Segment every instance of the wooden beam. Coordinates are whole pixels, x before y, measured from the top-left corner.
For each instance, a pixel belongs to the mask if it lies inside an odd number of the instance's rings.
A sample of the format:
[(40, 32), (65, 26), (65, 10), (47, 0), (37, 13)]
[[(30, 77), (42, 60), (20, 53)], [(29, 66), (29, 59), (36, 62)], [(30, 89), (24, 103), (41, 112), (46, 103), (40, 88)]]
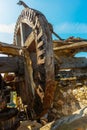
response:
[(24, 72), (23, 68), (24, 70), (23, 58), (21, 57), (0, 57), (0, 73), (13, 72), (17, 72), (23, 74)]
[[(73, 49), (84, 47), (87, 47), (87, 42), (82, 41), (82, 42), (73, 43), (69, 44), (71, 43), (68, 44), (67, 42), (67, 45), (62, 45), (58, 47), (54, 47), (53, 50), (56, 51), (64, 50)], [(54, 44), (55, 44), (55, 43), (54, 42)]]
[(11, 55), (15, 55), (19, 56), (20, 55), (19, 52), (21, 48), (22, 47), (18, 47), (14, 45), (1, 42), (0, 43), (0, 53), (2, 54)]
[[(87, 58), (80, 58), (70, 57), (64, 58), (66, 57), (61, 57), (60, 62), (60, 69), (74, 69), (83, 68), (87, 68)], [(59, 63), (59, 62), (58, 61), (58, 63)]]
[(28, 48), (35, 39), (34, 34), (32, 31), (26, 40), (24, 46), (26, 46)]
[(56, 75), (56, 79), (59, 78), (68, 80), (67, 79), (78, 77), (76, 78), (83, 77), (87, 77), (87, 68), (83, 68), (85, 69), (77, 69), (67, 70), (69, 71), (65, 70), (61, 70), (63, 71), (59, 70), (58, 75)]
[(25, 28), (23, 23), (20, 23), (20, 30), (21, 42), (21, 46), (24, 46), (25, 36)]
[(83, 68), (85, 69), (81, 69), (71, 70), (71, 71), (73, 75), (73, 76), (80, 77), (84, 77), (82, 76), (87, 77), (87, 68)]

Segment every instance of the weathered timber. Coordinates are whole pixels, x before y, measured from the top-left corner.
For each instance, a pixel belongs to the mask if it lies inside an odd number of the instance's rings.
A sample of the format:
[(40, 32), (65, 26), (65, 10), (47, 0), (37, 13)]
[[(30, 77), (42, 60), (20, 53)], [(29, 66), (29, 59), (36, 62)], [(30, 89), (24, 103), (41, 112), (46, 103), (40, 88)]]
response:
[[(60, 62), (60, 67), (59, 65), (60, 69), (72, 69), (85, 68), (87, 67), (87, 58), (81, 58), (69, 57), (65, 58), (67, 57), (61, 57)], [(59, 61), (58, 62), (59, 64)]]
[[(25, 66), (25, 69), (24, 67), (25, 71), (25, 78), (24, 76), (25, 80), (25, 92), (26, 98), (27, 100), (26, 101), (28, 106), (28, 110), (30, 111), (30, 114), (33, 109), (34, 97), (35, 92), (34, 94), (34, 91), (35, 87), (36, 87), (34, 82), (33, 79), (33, 73), (32, 64), (29, 54), (30, 53), (26, 50), (24, 51), (25, 55), (25, 64), (24, 62)], [(34, 114), (36, 113), (32, 113), (32, 118), (36, 117), (35, 116)]]
[(2, 54), (11, 55), (15, 55), (19, 56), (20, 55), (19, 50), (20, 52), (21, 47), (17, 47), (17, 46), (5, 43), (1, 42), (0, 43), (0, 53)]
[(87, 68), (83, 69), (81, 69), (71, 70), (72, 76), (78, 77), (85, 76), (86, 78), (87, 74)]
[(33, 33), (32, 31), (26, 40), (24, 45), (27, 49), (35, 39), (34, 35), (34, 31)]
[(74, 77), (71, 77), (67, 78), (60, 78), (60, 81), (64, 82), (62, 81), (68, 81), (66, 82), (70, 81), (74, 81), (78, 78)]
[[(44, 15), (43, 16), (40, 12), (39, 16), (35, 10), (27, 8), (25, 8), (19, 17), (15, 27), (14, 38), (14, 44), (18, 46), (24, 46), (26, 55), (25, 53), (24, 55), (25, 57), (25, 74), (26, 80), (25, 78), (26, 89), (25, 89), (28, 101), (27, 102), (28, 105), (32, 103), (31, 102), (33, 103), (33, 93), (35, 93), (34, 104), (34, 106), (31, 105), (32, 109), (33, 107), (37, 116), (38, 117), (42, 116), (45, 112), (46, 113), (49, 108), (50, 107), (53, 100), (55, 87), (54, 74), (54, 59), (53, 55), (52, 38), (52, 34), (49, 27), (49, 24)], [(36, 60), (33, 60), (32, 56), (29, 56), (35, 53), (35, 57), (33, 58)], [(33, 85), (37, 87), (35, 89), (32, 87)], [(36, 66), (34, 69), (34, 62)], [(34, 89), (32, 94), (32, 88)], [(41, 96), (39, 95), (43, 94), (43, 96)], [(30, 66), (30, 62), (32, 63)], [(27, 51), (29, 52), (26, 52)], [(43, 97), (43, 100), (42, 98)]]
[(19, 41), (21, 44), (22, 47), (25, 41), (24, 36), (25, 38), (25, 29), (23, 23), (20, 23), (20, 31), (21, 41)]
[[(73, 49), (84, 47), (87, 47), (87, 42), (81, 41), (83, 42), (72, 43), (74, 44), (70, 44), (66, 43), (69, 45), (64, 45), (58, 46), (57, 44), (57, 47), (54, 47), (53, 50), (56, 51), (62, 50)], [(54, 42), (54, 44), (55, 44), (55, 43)]]
[[(65, 41), (60, 41), (60, 40), (53, 40), (53, 48), (55, 48), (56, 49), (56, 51), (54, 50), (54, 52), (57, 56), (60, 57), (60, 60), (63, 55), (63, 57), (73, 57), (76, 53), (78, 53), (78, 52), (87, 52), (87, 47), (83, 44), (84, 47), (81, 46), (79, 46), (80, 43), (82, 43), (82, 42), (86, 42), (86, 40), (85, 41), (80, 40), (80, 41), (76, 40), (74, 42), (70, 42), (65, 40)], [(76, 45), (76, 43), (78, 43), (78, 48), (77, 47), (74, 47), (74, 48), (73, 47), (70, 47), (70, 46)], [(66, 48), (68, 45), (70, 48)], [(60, 48), (60, 49), (58, 49), (58, 51), (57, 51), (57, 48)], [(63, 48), (62, 47), (63, 47)], [(62, 48), (62, 49), (61, 49)]]
[(17, 72), (23, 74), (24, 72), (24, 65), (23, 61), (24, 61), (22, 57), (0, 57), (0, 73), (13, 72)]
[(77, 69), (72, 69), (67, 71), (66, 69), (63, 70), (59, 70), (58, 76), (59, 75), (62, 79), (62, 77), (65, 78), (78, 77), (84, 77), (82, 76), (87, 77), (87, 68), (82, 69), (84, 68), (80, 69), (80, 68)]

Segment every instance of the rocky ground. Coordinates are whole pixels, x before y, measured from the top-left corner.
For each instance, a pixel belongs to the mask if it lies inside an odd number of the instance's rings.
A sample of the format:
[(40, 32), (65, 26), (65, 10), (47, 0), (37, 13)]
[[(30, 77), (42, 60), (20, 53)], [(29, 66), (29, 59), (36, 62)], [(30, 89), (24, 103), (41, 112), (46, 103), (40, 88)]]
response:
[[(81, 83), (76, 84), (76, 81), (71, 80), (73, 81), (63, 81), (62, 84), (57, 84), (56, 92), (55, 92), (53, 105), (52, 106), (48, 113), (48, 115), (47, 122), (43, 123), (38, 123), (35, 121), (23, 121), (18, 129), (19, 130), (87, 130), (87, 85), (85, 84), (79, 84)], [(69, 83), (70, 82), (70, 84), (67, 85), (67, 82)]]
[(70, 80), (72, 81), (61, 81), (61, 83), (57, 84), (56, 90), (55, 92), (53, 105), (50, 110), (49, 113), (49, 121), (50, 121), (62, 118), (62, 117), (70, 115), (79, 110), (85, 107), (86, 105), (87, 107), (87, 86), (84, 82), (83, 84), (81, 83), (76, 83), (76, 81), (74, 80)]
[(25, 121), (21, 122), (20, 127), (16, 130), (87, 130), (87, 107), (84, 107), (84, 108), (77, 111), (72, 115), (64, 117), (60, 118), (62, 119), (55, 120), (51, 122), (44, 125), (44, 126), (36, 121)]

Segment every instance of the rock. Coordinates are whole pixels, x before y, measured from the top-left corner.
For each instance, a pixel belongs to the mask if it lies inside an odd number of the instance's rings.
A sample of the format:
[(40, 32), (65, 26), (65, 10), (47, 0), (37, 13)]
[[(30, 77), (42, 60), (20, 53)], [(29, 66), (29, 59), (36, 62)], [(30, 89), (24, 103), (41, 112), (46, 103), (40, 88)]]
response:
[(27, 120), (29, 121), (25, 121), (21, 122), (21, 124), (19, 128), (16, 130), (39, 130), (40, 126), (41, 127), (43, 126), (39, 123), (36, 122), (38, 121), (33, 121)]
[(78, 111), (74, 114), (66, 117), (63, 117), (60, 119), (47, 124), (39, 129), (42, 130), (87, 130), (87, 107), (84, 108)]
[(54, 107), (52, 110), (53, 113), (57, 113), (57, 111)]

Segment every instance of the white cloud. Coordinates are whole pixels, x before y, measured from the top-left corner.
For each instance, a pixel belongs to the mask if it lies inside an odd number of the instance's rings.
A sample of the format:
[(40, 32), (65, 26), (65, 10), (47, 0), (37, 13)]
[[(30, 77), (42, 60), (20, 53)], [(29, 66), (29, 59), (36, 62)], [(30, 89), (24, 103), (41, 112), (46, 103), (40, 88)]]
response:
[(83, 23), (71, 23), (65, 22), (67, 23), (63, 23), (56, 26), (54, 26), (54, 29), (56, 32), (64, 34), (66, 33), (70, 34), (68, 33), (79, 34), (83, 34), (87, 33), (87, 24)]
[(0, 32), (3, 33), (10, 33), (10, 34), (14, 32), (14, 30), (15, 24), (0, 24)]

